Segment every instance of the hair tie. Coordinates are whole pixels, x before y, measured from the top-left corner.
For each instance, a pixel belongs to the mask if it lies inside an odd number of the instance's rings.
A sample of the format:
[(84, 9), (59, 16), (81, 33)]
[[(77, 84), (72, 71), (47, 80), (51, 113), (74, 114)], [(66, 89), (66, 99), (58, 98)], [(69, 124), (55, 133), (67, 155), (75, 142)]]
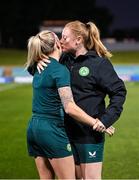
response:
[(85, 25), (87, 29), (90, 28), (90, 24), (86, 23)]

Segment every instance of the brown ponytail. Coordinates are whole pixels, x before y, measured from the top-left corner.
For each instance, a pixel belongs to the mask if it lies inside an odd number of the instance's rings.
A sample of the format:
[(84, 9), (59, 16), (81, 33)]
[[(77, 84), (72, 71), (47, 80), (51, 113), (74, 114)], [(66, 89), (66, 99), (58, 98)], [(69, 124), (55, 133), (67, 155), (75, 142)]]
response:
[(86, 23), (86, 24), (79, 21), (74, 21), (67, 23), (65, 27), (67, 27), (71, 29), (72, 33), (76, 36), (82, 36), (83, 40), (84, 46), (87, 50), (95, 50), (100, 57), (103, 57), (110, 58), (112, 55), (103, 44), (101, 40), (100, 39), (100, 34), (98, 29), (94, 23), (90, 22)]
[(99, 30), (94, 23), (90, 22), (88, 22), (86, 26), (89, 32), (88, 34), (89, 38), (88, 36), (88, 42), (86, 44), (86, 48), (90, 50), (93, 49), (95, 50), (100, 57), (103, 57), (110, 58), (112, 55), (107, 49), (104, 45), (100, 39), (100, 34)]

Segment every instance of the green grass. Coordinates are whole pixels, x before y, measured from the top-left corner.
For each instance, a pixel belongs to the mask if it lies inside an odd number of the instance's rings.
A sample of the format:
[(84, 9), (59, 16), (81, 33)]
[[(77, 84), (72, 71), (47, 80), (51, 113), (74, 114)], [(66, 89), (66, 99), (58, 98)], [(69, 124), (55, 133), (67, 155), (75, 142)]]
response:
[[(31, 100), (32, 94), (31, 85), (7, 84), (0, 84), (0, 179), (37, 179), (38, 177), (34, 162), (32, 158), (28, 156), (26, 144), (26, 129), (28, 121), (31, 115)], [(138, 173), (139, 165), (139, 120), (138, 122), (139, 114), (139, 94), (138, 96), (139, 88), (139, 83), (125, 83), (128, 91), (127, 98), (122, 115), (115, 125), (116, 129), (115, 135), (111, 138), (106, 135), (106, 140), (104, 157), (103, 176), (104, 179), (139, 179), (139, 171)], [(21, 66), (25, 65), (27, 52), (19, 50), (8, 50), (0, 49), (0, 65), (11, 65)], [(139, 52), (113, 52), (112, 63), (116, 64), (118, 63), (139, 64)]]
[(111, 59), (112, 63), (117, 64), (126, 64), (124, 63), (129, 64), (139, 64), (139, 51), (130, 51), (126, 52), (127, 51), (123, 52), (114, 52), (112, 53), (113, 55)]
[[(31, 115), (31, 102), (32, 94), (31, 85), (3, 84), (5, 85), (0, 85), (0, 149), (0, 178), (11, 179), (34, 179), (38, 178), (38, 174), (37, 174), (33, 159), (28, 156), (26, 145), (26, 129), (28, 120)], [(111, 138), (107, 136), (105, 148), (104, 159), (103, 178), (112, 179), (135, 179), (139, 178), (139, 172), (138, 174), (139, 164), (139, 125), (138, 121), (139, 113), (138, 109), (139, 105), (139, 99), (138, 95), (139, 87), (139, 83), (126, 83), (126, 85), (128, 92), (127, 98), (122, 115), (115, 125), (116, 129), (115, 135)]]
[(26, 128), (28, 120), (31, 114), (31, 85), (22, 85), (10, 84), (6, 84), (4, 85), (0, 85), (0, 119), (0, 179), (2, 178), (6, 179), (19, 178), (19, 179), (24, 178), (22, 179), (38, 178), (33, 159), (29, 157), (28, 156), (26, 146)]
[(13, 65), (19, 66), (17, 65), (22, 66), (26, 63), (27, 56), (27, 52), (24, 50), (8, 49), (0, 49), (0, 66), (10, 65), (15, 66)]
[[(0, 66), (5, 65), (17, 65), (21, 66), (25, 64), (27, 55), (27, 51), (23, 50), (17, 50), (7, 49), (9, 50), (5, 49), (0, 49)], [(111, 59), (112, 63), (116, 64), (117, 62), (118, 64), (121, 63), (135, 64), (139, 63), (139, 51), (135, 51), (135, 52), (130, 51), (128, 52), (113, 52), (113, 57)]]
[(139, 114), (138, 108), (139, 106), (139, 94), (138, 96), (139, 88), (139, 83), (135, 83), (131, 82), (132, 83), (126, 83), (127, 91), (128, 92), (126, 101), (124, 106), (124, 110), (121, 117), (117, 123), (115, 124), (116, 130), (116, 131), (115, 135), (111, 138), (107, 137), (106, 142), (105, 154), (104, 165), (104, 178), (121, 179), (135, 179), (139, 178), (139, 170), (138, 172), (139, 166), (139, 120), (138, 122)]

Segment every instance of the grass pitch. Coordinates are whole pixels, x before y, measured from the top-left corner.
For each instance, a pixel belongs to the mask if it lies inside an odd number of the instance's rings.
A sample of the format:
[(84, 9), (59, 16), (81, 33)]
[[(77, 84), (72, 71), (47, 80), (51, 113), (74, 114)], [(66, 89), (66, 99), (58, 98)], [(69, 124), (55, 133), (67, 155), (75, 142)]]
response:
[[(39, 179), (34, 162), (32, 158), (28, 156), (26, 144), (26, 129), (28, 121), (31, 115), (31, 107), (32, 91), (31, 84), (0, 84), (0, 179)], [(129, 82), (131, 83), (126, 83), (127, 91), (127, 98), (121, 118), (115, 123), (116, 131), (115, 135), (111, 138), (106, 135), (106, 139), (104, 156), (103, 177), (105, 179), (139, 179), (139, 115), (139, 83)], [(0, 65), (14, 65), (23, 66), (26, 61), (26, 51), (8, 50), (0, 49)], [(112, 63), (139, 64), (139, 52), (115, 52), (112, 59)]]
[[(15, 65), (18, 66), (22, 66), (26, 63), (27, 55), (27, 51), (25, 50), (18, 50), (14, 49), (16, 50), (8, 49), (9, 50), (5, 49), (0, 49), (0, 66), (10, 65), (15, 66)], [(113, 55), (111, 59), (111, 62), (115, 64), (139, 64), (139, 51), (132, 51), (128, 52), (112, 52)]]
[[(0, 149), (0, 178), (12, 179), (34, 179), (38, 178), (33, 159), (27, 155), (26, 141), (26, 129), (28, 121), (31, 115), (31, 106), (32, 90), (31, 85), (5, 84), (7, 85), (0, 85)], [(139, 178), (139, 171), (138, 173), (139, 165), (139, 157), (138, 153), (139, 149), (139, 120), (138, 122), (139, 113), (138, 109), (139, 105), (139, 98), (138, 94), (139, 90), (139, 83), (126, 83), (126, 85), (128, 92), (127, 98), (122, 115), (115, 125), (116, 129), (115, 135), (111, 138), (106, 135), (106, 143), (105, 148), (104, 159), (103, 178), (108, 179), (135, 179)]]

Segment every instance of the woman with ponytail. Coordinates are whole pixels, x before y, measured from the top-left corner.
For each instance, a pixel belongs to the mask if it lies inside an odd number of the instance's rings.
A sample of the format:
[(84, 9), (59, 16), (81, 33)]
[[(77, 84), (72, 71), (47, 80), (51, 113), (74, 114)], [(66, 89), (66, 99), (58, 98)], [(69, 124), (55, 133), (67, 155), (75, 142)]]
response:
[[(119, 118), (123, 109), (123, 105), (125, 101), (126, 95), (126, 89), (123, 81), (119, 78), (112, 65), (109, 59), (112, 55), (107, 49), (102, 42), (100, 38), (100, 34), (98, 29), (96, 25), (92, 22), (84, 23), (77, 21), (73, 21), (66, 24), (62, 32), (61, 44), (63, 53), (60, 59), (60, 63), (66, 66), (69, 70), (71, 74), (71, 86), (75, 102), (80, 107), (88, 114), (97, 120), (93, 128), (93, 129), (86, 125), (76, 121), (69, 115), (65, 114), (65, 126), (68, 137), (69, 138), (76, 166), (76, 178), (91, 179), (101, 179), (103, 158), (104, 147), (105, 137), (104, 130), (109, 130), (114, 132), (114, 129), (111, 125), (115, 123)], [(45, 58), (36, 65), (39, 71), (43, 70), (43, 63), (48, 60)], [(105, 98), (107, 94), (109, 97), (109, 104), (106, 108), (105, 102)], [(49, 66), (47, 62), (48, 68)]]
[[(29, 122), (27, 130), (27, 142), (29, 155), (35, 158), (36, 165), (39, 173), (40, 179), (54, 179), (55, 175), (56, 175), (58, 179), (75, 179), (75, 168), (74, 161), (71, 148), (70, 143), (65, 130), (64, 123), (64, 111), (82, 124), (86, 124), (90, 129), (92, 129), (97, 120), (92, 117), (88, 115), (79, 107), (75, 104), (71, 90), (70, 85), (70, 73), (66, 67), (59, 63), (59, 61), (62, 51), (59, 39), (53, 32), (49, 31), (43, 31), (38, 34), (30, 38), (28, 42), (28, 49), (27, 68), (31, 66), (35, 63), (39, 63), (39, 60), (47, 57), (51, 62), (47, 68), (45, 67), (43, 72), (40, 75), (36, 69), (35, 69), (32, 83), (33, 89), (32, 112), (32, 116)], [(112, 135), (112, 131), (106, 131), (108, 134)], [(105, 131), (103, 127), (101, 131)]]
[[(76, 166), (76, 174), (77, 178), (90, 179), (101, 179), (102, 169), (103, 155), (105, 136), (104, 138), (104, 133), (101, 132), (101, 128), (107, 129), (118, 120), (122, 111), (124, 102), (125, 101), (126, 91), (124, 83), (118, 76), (109, 60), (112, 55), (107, 49), (102, 42), (100, 38), (100, 34), (98, 29), (96, 25), (92, 22), (84, 23), (77, 21), (73, 21), (66, 24), (62, 32), (62, 36), (61, 41), (62, 49), (65, 54), (61, 59), (61, 63), (67, 66), (71, 73), (71, 84), (72, 90), (76, 103), (86, 112), (91, 116), (98, 119), (93, 128), (93, 130), (86, 126), (76, 122), (68, 115), (65, 118), (65, 123), (68, 136), (71, 143), (72, 148)], [(105, 103), (105, 98), (107, 94), (110, 99), (109, 104), (106, 108)]]

